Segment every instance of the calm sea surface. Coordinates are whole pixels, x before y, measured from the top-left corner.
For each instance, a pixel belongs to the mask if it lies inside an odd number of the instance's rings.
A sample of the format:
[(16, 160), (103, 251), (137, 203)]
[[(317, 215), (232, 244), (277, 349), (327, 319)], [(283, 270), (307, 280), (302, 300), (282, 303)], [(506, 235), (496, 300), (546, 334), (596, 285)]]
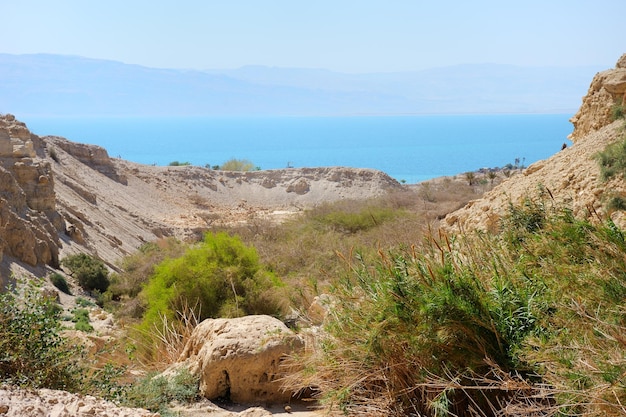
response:
[(526, 115), (401, 116), (309, 117), (219, 117), (191, 118), (21, 118), (33, 132), (39, 135), (58, 135), (76, 142), (95, 144), (105, 147), (111, 156), (147, 164), (168, 165), (171, 161), (189, 162), (195, 165), (218, 165), (232, 158), (247, 159), (263, 169), (295, 167), (344, 166), (380, 169), (397, 179), (412, 183), (440, 176), (457, 174), (484, 167), (500, 167), (518, 160), (527, 165), (558, 152), (572, 129), (568, 114)]

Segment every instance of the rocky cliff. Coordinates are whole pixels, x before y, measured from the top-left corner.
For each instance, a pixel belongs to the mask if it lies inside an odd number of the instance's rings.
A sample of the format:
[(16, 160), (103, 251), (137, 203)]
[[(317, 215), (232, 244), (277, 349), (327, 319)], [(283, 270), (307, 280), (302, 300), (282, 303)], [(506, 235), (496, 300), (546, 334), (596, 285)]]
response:
[(109, 157), (104, 148), (76, 143), (60, 137), (40, 137), (33, 134), (11, 115), (0, 116), (0, 259), (6, 267), (1, 270), (6, 282), (7, 263), (15, 262), (34, 267), (45, 265), (57, 267), (60, 258), (72, 253), (86, 252), (101, 258), (112, 267), (120, 257), (133, 252), (142, 244), (165, 236), (189, 237), (198, 235), (212, 225), (263, 219), (277, 219), (323, 202), (349, 198), (365, 198), (382, 195), (388, 191), (401, 188), (400, 184), (382, 172), (367, 169), (335, 168), (310, 168), (247, 172), (216, 171), (194, 166), (167, 167), (147, 166)]
[(510, 202), (517, 205), (526, 198), (540, 198), (540, 193), (555, 203), (571, 208), (575, 215), (584, 217), (595, 216), (609, 216), (622, 228), (626, 228), (626, 218), (623, 211), (611, 211), (606, 203), (613, 197), (626, 197), (626, 184), (622, 176), (616, 176), (606, 181), (601, 178), (600, 169), (595, 156), (608, 145), (624, 137), (624, 119), (614, 121), (613, 111), (615, 104), (620, 105), (626, 97), (626, 54), (619, 59), (616, 68), (601, 72), (595, 76), (578, 112), (571, 120), (574, 126), (574, 131), (569, 137), (573, 141), (573, 145), (544, 160), (531, 165), (520, 175), (512, 177), (495, 188), (480, 199), (469, 203), (463, 208), (446, 216), (444, 228), (453, 231), (478, 229), (488, 231), (494, 231), (498, 229), (501, 218), (506, 212)]
[(0, 118), (0, 261), (5, 255), (18, 259), (31, 267), (42, 263), (57, 266), (59, 257), (59, 234), (63, 229), (63, 224), (60, 216), (56, 209), (54, 178), (50, 164), (42, 152), (41, 139), (30, 133), (24, 124), (17, 121), (11, 114)]

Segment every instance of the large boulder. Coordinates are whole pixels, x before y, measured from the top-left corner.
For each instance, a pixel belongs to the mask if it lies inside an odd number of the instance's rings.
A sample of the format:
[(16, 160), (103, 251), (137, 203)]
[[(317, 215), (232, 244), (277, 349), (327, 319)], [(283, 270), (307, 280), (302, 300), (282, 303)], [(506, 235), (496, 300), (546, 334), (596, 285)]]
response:
[(270, 316), (256, 315), (230, 319), (208, 319), (199, 324), (193, 332), (182, 353), (176, 366), (186, 367), (194, 374), (200, 376), (200, 393), (209, 400), (224, 399), (239, 403), (280, 403), (288, 401), (295, 393), (283, 390), (279, 380), (284, 374), (281, 365), (287, 355), (304, 347), (304, 342), (282, 322)]

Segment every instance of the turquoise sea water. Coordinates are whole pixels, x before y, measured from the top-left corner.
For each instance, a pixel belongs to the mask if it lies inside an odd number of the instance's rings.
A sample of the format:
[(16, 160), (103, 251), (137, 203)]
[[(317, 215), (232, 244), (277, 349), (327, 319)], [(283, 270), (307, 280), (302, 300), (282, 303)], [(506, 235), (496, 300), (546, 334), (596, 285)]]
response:
[(371, 116), (339, 117), (222, 117), (184, 118), (23, 118), (29, 128), (38, 135), (58, 135), (76, 142), (96, 144), (106, 148), (110, 156), (147, 164), (166, 165), (173, 161), (189, 162), (195, 165), (218, 165), (232, 158), (247, 159), (263, 169), (295, 167), (344, 166), (380, 169), (397, 179), (412, 183), (440, 176), (457, 174), (485, 167), (500, 167), (518, 160), (527, 165), (558, 152), (572, 129), (568, 114), (525, 114), (519, 115)]

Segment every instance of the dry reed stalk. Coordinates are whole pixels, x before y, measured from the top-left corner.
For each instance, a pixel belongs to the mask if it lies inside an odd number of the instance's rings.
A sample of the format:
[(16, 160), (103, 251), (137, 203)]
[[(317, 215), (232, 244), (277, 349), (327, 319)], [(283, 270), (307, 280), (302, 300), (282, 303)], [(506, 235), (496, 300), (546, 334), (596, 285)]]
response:
[[(164, 368), (168, 365), (177, 362), (190, 336), (199, 323), (200, 312), (198, 304), (191, 308), (185, 301), (180, 309), (176, 310), (177, 320), (171, 321), (165, 314), (160, 314), (161, 326), (154, 325), (151, 332), (143, 332), (142, 335), (146, 337), (146, 341), (135, 340), (135, 342), (143, 346), (145, 351), (149, 353), (150, 359), (150, 366), (146, 363), (141, 364), (146, 368)], [(158, 363), (155, 363), (154, 358), (158, 358)]]

